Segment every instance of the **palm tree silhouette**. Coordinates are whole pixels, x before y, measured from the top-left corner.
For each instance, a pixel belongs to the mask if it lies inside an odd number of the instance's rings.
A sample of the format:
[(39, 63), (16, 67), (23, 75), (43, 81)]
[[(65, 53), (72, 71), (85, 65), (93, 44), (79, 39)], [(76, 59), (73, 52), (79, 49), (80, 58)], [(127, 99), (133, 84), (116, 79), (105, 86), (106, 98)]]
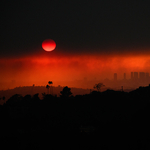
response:
[(46, 85), (46, 87), (49, 95), (49, 90), (50, 86), (48, 85)]
[(49, 87), (51, 87), (50, 90), (51, 91), (50, 94), (53, 94), (53, 91), (52, 86), (49, 86), (54, 83), (52, 81), (48, 81)]

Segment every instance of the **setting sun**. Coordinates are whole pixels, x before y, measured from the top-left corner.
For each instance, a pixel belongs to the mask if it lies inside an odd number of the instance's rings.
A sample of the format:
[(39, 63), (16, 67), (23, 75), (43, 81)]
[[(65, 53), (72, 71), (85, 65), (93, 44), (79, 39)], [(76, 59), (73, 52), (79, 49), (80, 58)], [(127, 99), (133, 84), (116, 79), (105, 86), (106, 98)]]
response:
[(47, 39), (43, 41), (42, 46), (42, 47), (44, 50), (50, 52), (48, 51), (52, 51), (56, 48), (56, 44), (54, 40), (50, 39)]

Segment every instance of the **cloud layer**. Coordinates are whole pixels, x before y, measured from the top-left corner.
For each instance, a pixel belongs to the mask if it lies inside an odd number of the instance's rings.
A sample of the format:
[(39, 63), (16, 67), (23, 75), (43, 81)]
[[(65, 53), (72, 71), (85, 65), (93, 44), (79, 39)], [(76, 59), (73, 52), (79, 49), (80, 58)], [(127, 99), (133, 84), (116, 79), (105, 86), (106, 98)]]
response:
[(47, 56), (27, 57), (15, 59), (16, 58), (8, 59), (0, 59), (0, 70), (2, 70), (1, 74), (0, 75), (0, 81), (3, 82), (10, 81), (14, 80), (18, 82), (30, 83), (30, 85), (43, 82), (47, 83), (47, 81), (51, 80), (55, 83), (61, 81), (67, 82), (70, 81), (78, 80), (82, 80), (86, 77), (88, 80), (92, 80), (95, 78), (99, 80), (101, 80), (107, 78), (112, 79), (114, 73), (118, 73), (118, 78), (122, 79), (123, 77), (123, 73), (127, 73), (127, 78), (130, 78), (130, 73), (131, 71), (144, 72), (149, 72), (150, 70), (150, 57), (149, 55), (141, 56), (139, 55), (135, 56), (129, 55), (131, 56), (108, 55), (110, 56), (102, 55), (78, 55), (74, 56), (69, 55), (71, 56)]

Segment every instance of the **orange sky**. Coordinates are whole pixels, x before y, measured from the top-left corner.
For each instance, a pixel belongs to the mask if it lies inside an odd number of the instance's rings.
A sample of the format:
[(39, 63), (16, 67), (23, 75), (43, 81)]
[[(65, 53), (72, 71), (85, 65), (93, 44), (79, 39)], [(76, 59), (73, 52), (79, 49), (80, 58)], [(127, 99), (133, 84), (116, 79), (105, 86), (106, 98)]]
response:
[(135, 55), (137, 56), (131, 55), (108, 55), (108, 56), (100, 54), (94, 55), (87, 54), (85, 55), (61, 55), (63, 56), (57, 55), (48, 56), (44, 55), (39, 55), (27, 57), (18, 58), (0, 59), (0, 68), (1, 72), (0, 77), (0, 81), (7, 81), (11, 82), (13, 80), (17, 82), (22, 82), (22, 81), (32, 83), (29, 85), (35, 84), (35, 85), (39, 83), (39, 82), (43, 83), (47, 83), (47, 81), (52, 80), (54, 84), (55, 85), (59, 83), (58, 81), (64, 81), (81, 80), (85, 78), (85, 76), (88, 80), (92, 80), (95, 79), (99, 80), (107, 78), (112, 79), (115, 72), (118, 73), (118, 78), (122, 79), (123, 77), (123, 73), (127, 73), (127, 77), (129, 80), (130, 76), (130, 72), (133, 71), (142, 72), (140, 71), (149, 72), (150, 74), (150, 55)]

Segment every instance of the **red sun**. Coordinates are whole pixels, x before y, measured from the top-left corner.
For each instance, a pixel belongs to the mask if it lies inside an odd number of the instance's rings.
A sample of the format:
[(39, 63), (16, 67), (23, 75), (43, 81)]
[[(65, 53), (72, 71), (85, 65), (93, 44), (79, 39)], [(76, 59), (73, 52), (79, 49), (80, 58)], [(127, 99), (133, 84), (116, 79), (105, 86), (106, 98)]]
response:
[(54, 40), (50, 39), (47, 39), (43, 41), (42, 46), (42, 47), (44, 50), (50, 52), (48, 51), (52, 51), (56, 48), (56, 44)]

